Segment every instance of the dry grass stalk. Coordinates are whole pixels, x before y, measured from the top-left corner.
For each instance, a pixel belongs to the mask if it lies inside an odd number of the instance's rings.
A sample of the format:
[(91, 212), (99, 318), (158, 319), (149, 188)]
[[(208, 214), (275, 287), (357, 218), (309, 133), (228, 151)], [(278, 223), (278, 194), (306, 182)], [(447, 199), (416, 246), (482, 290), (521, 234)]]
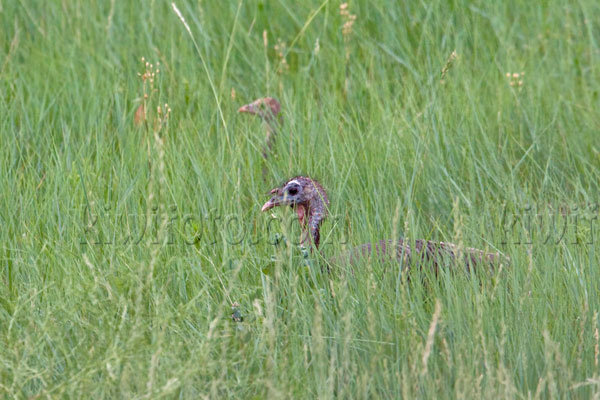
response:
[(454, 62), (458, 57), (456, 51), (454, 49), (448, 58), (443, 68), (442, 68), (440, 81), (443, 85), (445, 82), (445, 78), (447, 73), (452, 67)]
[(593, 320), (594, 332), (595, 343), (594, 350), (594, 364), (596, 368), (599, 366), (600, 348), (600, 337), (598, 327), (598, 313), (597, 310), (594, 314)]
[(422, 360), (423, 367), (422, 374), (424, 377), (427, 373), (428, 360), (432, 350), (435, 333), (441, 312), (441, 305), (439, 301), (440, 300), (436, 300), (435, 308), (430, 325), (427, 338), (423, 355)]

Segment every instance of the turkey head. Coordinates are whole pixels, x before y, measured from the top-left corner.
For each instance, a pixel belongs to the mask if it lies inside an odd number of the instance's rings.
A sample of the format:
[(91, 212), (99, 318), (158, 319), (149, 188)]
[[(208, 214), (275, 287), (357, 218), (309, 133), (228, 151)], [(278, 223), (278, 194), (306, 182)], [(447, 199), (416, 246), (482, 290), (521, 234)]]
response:
[(270, 123), (277, 119), (281, 122), (281, 117), (279, 114), (281, 110), (281, 106), (279, 102), (275, 99), (271, 97), (265, 97), (256, 100), (239, 108), (238, 111), (240, 113), (246, 113), (259, 116), (263, 120), (268, 123)]
[(289, 206), (294, 209), (297, 213), (303, 232), (301, 243), (303, 245), (310, 239), (318, 249), (320, 238), (319, 232), (321, 223), (326, 216), (329, 203), (326, 193), (322, 186), (315, 180), (308, 177), (299, 176), (289, 180), (279, 187), (272, 189), (270, 193), (273, 196), (262, 206), (261, 211), (265, 211), (278, 206)]

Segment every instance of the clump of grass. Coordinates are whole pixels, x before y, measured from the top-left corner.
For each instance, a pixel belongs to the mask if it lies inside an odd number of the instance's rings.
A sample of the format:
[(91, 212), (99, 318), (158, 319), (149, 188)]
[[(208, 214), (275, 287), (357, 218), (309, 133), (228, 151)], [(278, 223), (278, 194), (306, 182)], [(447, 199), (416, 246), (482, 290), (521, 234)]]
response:
[[(353, 1), (344, 6), (316, 0), (305, 2), (234, 3), (211, 8), (198, 1), (173, 5), (155, 1), (142, 8), (130, 3), (30, 2), (3, 2), (0, 17), (5, 56), (0, 63), (0, 222), (0, 397), (13, 398), (223, 398), (334, 398), (501, 398), (593, 397), (599, 394), (598, 258), (595, 233), (600, 176), (597, 165), (598, 42), (593, 39), (598, 7), (590, 0), (571, 5), (549, 1), (543, 12), (523, 2), (472, 4), (466, 1), (413, 4)], [(511, 257), (511, 267), (494, 272), (404, 274), (397, 264), (364, 263), (353, 270), (325, 272), (322, 259), (364, 242), (401, 236), (446, 241), (502, 252)], [(289, 209), (260, 214), (269, 188), (298, 173), (316, 177), (329, 191), (331, 214), (323, 226), (323, 253), (303, 253), (294, 243), (300, 233)], [(276, 182), (261, 182), (260, 124), (238, 116), (239, 99), (271, 95), (273, 79), (285, 112), (285, 139), (275, 145), (270, 167)], [(283, 58), (273, 51), (278, 38), (285, 40), (286, 71), (270, 67)]]

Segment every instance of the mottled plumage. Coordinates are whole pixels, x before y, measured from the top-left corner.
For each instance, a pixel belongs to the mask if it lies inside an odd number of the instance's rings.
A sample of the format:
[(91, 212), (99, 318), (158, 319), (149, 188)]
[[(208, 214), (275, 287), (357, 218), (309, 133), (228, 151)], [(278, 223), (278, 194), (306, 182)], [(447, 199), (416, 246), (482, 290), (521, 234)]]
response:
[(355, 264), (363, 259), (374, 258), (380, 262), (384, 262), (395, 259), (402, 262), (402, 265), (409, 267), (413, 265), (421, 266), (425, 264), (431, 265), (437, 273), (438, 267), (462, 261), (468, 270), (478, 266), (487, 266), (491, 268), (502, 263), (507, 266), (509, 259), (497, 253), (487, 253), (479, 249), (467, 247), (462, 248), (455, 244), (446, 242), (436, 242), (417, 238), (414, 242), (401, 238), (395, 241), (390, 239), (380, 241), (373, 243), (366, 243), (330, 260), (333, 265)]

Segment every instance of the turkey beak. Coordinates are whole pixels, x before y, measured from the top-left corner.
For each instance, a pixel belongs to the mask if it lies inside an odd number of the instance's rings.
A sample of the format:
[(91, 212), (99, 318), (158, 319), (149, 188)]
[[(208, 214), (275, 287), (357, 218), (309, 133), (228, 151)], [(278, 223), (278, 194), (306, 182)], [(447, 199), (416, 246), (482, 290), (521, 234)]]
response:
[(273, 195), (270, 200), (269, 200), (262, 206), (261, 211), (262, 212), (266, 211), (282, 204), (282, 201), (279, 188), (273, 188), (269, 193), (269, 194)]
[(256, 108), (254, 104), (252, 103), (251, 103), (243, 106), (238, 109), (238, 113), (243, 113), (256, 114)]
[(280, 199), (277, 197), (279, 196), (274, 196), (264, 204), (261, 209), (261, 212), (264, 212), (277, 206), (280, 205)]

